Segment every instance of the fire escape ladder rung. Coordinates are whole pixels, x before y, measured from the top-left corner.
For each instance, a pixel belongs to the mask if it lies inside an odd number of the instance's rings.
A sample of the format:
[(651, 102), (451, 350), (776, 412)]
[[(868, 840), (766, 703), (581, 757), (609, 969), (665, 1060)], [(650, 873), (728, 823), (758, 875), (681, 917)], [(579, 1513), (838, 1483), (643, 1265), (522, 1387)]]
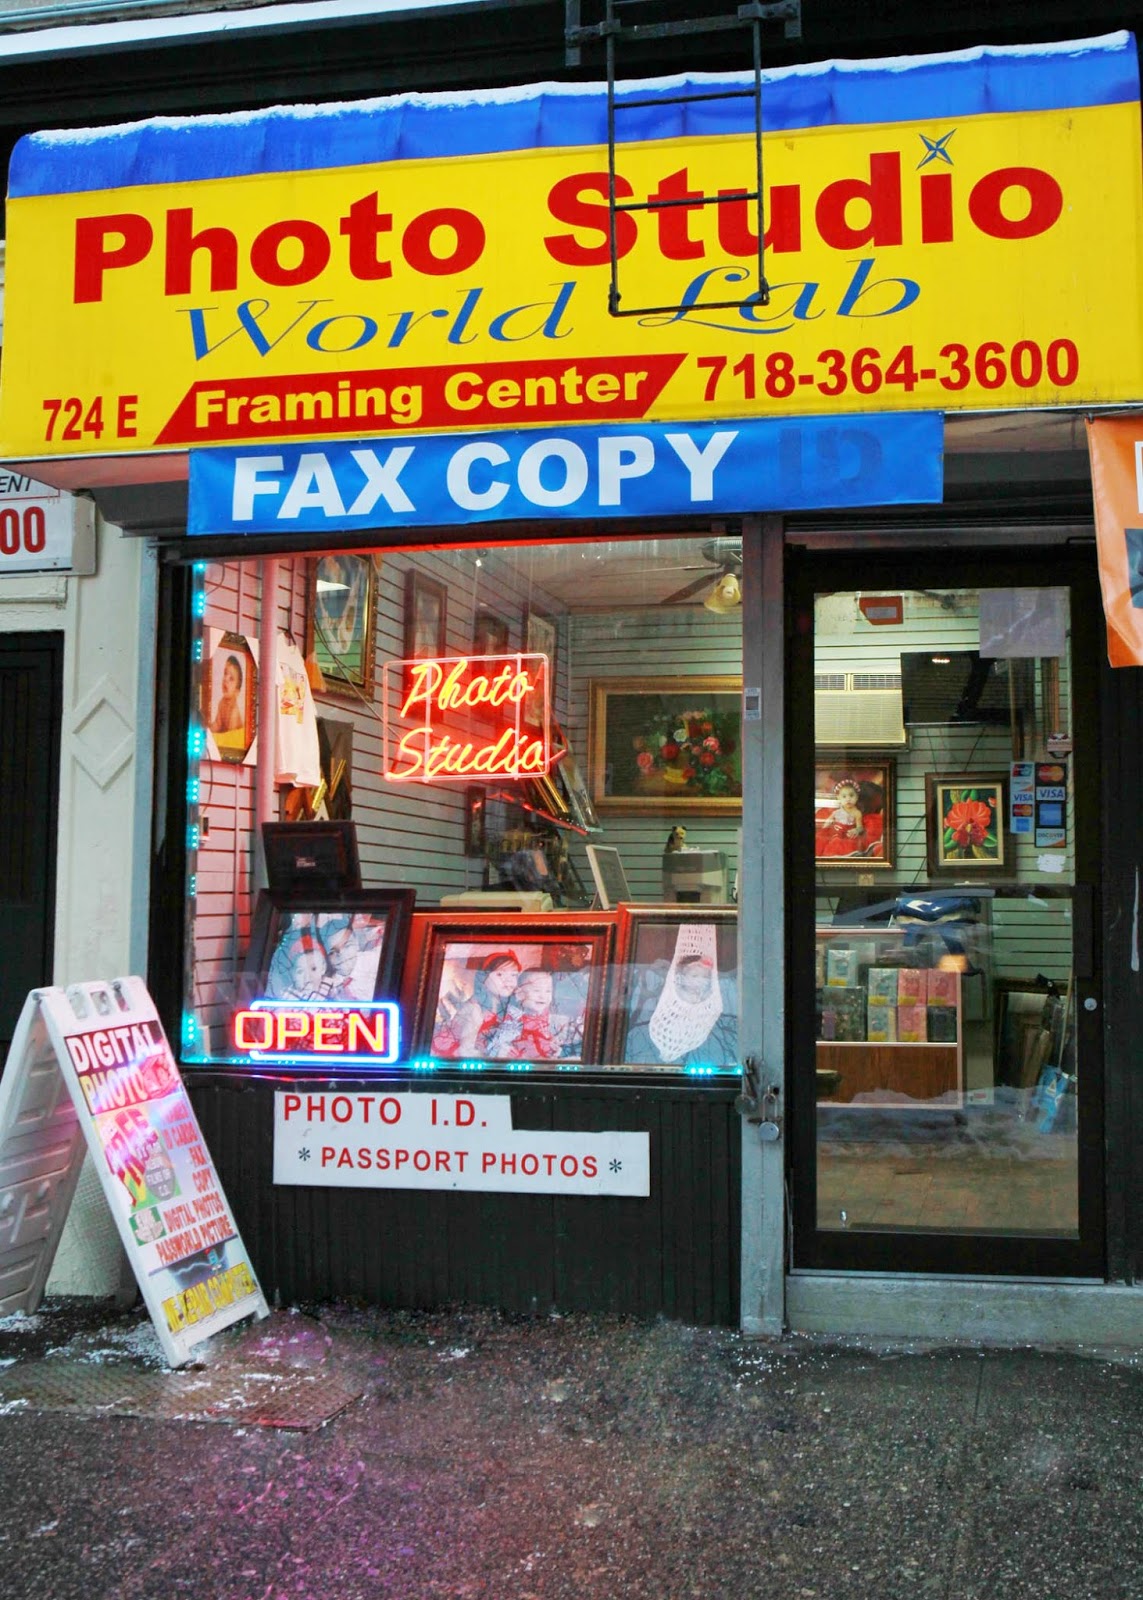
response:
[[(748, 0), (732, 15), (646, 23), (625, 24), (618, 19), (618, 12), (648, 0), (606, 0), (605, 21), (590, 27), (580, 26), (580, 0), (566, 0), (565, 39), (569, 64), (579, 65), (581, 45), (604, 41), (607, 78), (608, 226), (610, 269), (608, 312), (615, 317), (663, 315), (769, 305), (769, 288), (765, 277), (764, 238), (761, 49), (763, 24), (782, 21), (787, 39), (801, 36), (800, 0)], [(686, 208), (690, 210), (728, 205), (754, 204), (756, 223), (756, 255), (753, 275), (744, 271), (742, 277), (756, 279), (748, 292), (731, 300), (621, 307), (618, 230), (620, 214)], [(690, 191), (679, 197), (638, 201), (617, 198), (616, 121), (624, 112), (674, 105), (680, 106), (732, 99), (751, 99), (754, 113), (754, 187), (701, 195)], [(618, 44), (622, 41), (639, 42), (729, 30), (749, 29), (751, 35), (753, 84), (749, 87), (702, 90), (677, 95), (616, 98)]]

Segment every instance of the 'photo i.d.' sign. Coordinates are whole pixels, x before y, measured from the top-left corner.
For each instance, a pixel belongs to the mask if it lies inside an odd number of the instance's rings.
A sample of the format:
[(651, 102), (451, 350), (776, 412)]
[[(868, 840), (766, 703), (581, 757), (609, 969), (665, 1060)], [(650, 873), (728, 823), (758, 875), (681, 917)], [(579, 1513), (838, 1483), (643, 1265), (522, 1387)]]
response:
[(172, 1367), (187, 1364), (193, 1345), (248, 1315), (267, 1317), (269, 1310), (234, 1222), (157, 1013), (142, 978), (128, 977), (111, 982), (39, 989), (28, 995), (16, 1029), (0, 1089), (0, 1313), (34, 1310), (42, 1294), (87, 1146), (164, 1352)]
[(504, 1095), (306, 1091), (303, 1087), (275, 1095), (274, 1180), (276, 1184), (603, 1196), (648, 1196), (651, 1189), (648, 1132), (513, 1130), (511, 1099)]

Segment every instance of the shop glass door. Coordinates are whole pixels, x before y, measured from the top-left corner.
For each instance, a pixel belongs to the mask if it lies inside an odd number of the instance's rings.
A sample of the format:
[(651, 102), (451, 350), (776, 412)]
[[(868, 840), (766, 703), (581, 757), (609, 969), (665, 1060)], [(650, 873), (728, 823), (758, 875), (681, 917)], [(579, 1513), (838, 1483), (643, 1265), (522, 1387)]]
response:
[(799, 669), (803, 698), (812, 672), (813, 746), (796, 747), (794, 981), (799, 993), (791, 1044), (803, 1085), (794, 1154), (797, 1253), (804, 1264), (892, 1270), (1097, 1272), (1101, 1258), (1099, 1002), (1095, 905), (1098, 735), (1088, 628), (1099, 604), (1063, 570), (1038, 584), (1029, 572), (983, 571), (971, 581), (894, 584), (887, 571), (839, 586), (835, 563), (828, 583), (807, 584), (799, 609), (813, 639)]

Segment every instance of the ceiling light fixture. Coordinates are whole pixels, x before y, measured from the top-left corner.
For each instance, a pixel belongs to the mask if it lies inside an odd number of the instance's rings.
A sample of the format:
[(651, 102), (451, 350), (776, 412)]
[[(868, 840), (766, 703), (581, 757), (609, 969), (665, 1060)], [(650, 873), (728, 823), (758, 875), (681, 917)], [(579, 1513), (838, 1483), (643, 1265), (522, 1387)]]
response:
[(741, 605), (742, 598), (740, 584), (736, 575), (732, 573), (724, 573), (717, 580), (703, 602), (705, 608), (717, 614), (729, 613)]

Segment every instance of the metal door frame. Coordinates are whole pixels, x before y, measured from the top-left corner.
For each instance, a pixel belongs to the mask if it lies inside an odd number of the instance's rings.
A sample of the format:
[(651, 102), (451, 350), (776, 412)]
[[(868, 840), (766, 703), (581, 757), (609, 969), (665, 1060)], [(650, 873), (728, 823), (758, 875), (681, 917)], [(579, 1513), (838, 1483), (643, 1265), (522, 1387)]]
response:
[[(1038, 547), (1034, 554), (958, 549), (951, 563), (948, 550), (790, 552), (787, 597), (788, 660), (786, 802), (792, 820), (784, 841), (787, 876), (787, 1027), (791, 1267), (808, 1271), (1103, 1279), (1106, 1269), (1104, 1170), (1104, 1093), (1102, 929), (1099, 910), (1102, 855), (1100, 776), (1099, 662), (1101, 615), (1094, 560), (1072, 550)], [(804, 1016), (813, 1015), (812, 964), (800, 946), (814, 923), (815, 874), (805, 861), (809, 830), (795, 820), (812, 816), (813, 716), (813, 594), (825, 588), (892, 588), (982, 583), (1034, 586), (1053, 581), (1072, 586), (1073, 727), (1085, 728), (1084, 756), (1076, 776), (1075, 883), (1091, 887), (1091, 977), (1077, 979), (1078, 999), (1095, 999), (1096, 1011), (1077, 1010), (1077, 1041), (1082, 1061), (1079, 1145), (1080, 1237), (1076, 1240), (1048, 1236), (920, 1234), (821, 1230), (816, 1229), (816, 1109), (812, 1043), (804, 1035)]]

